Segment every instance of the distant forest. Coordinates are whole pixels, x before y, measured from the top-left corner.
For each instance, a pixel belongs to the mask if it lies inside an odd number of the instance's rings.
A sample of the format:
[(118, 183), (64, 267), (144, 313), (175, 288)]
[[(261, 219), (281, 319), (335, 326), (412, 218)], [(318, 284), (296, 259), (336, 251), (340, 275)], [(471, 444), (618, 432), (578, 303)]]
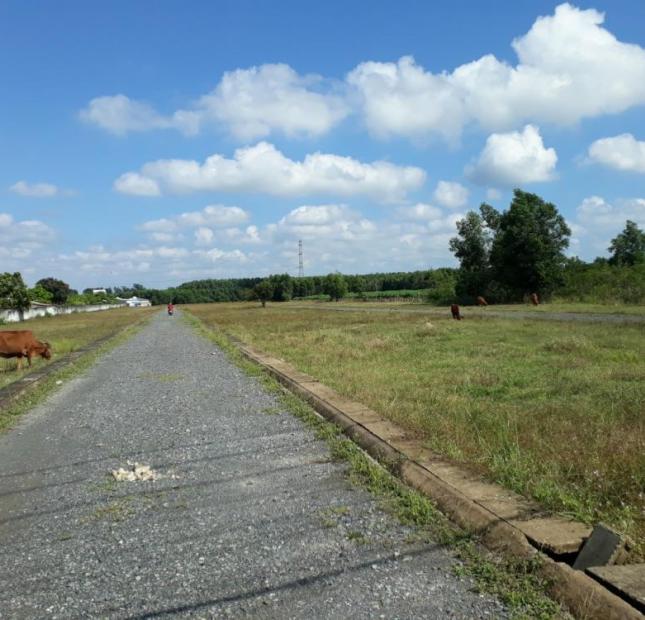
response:
[(609, 258), (598, 258), (591, 263), (566, 256), (565, 251), (569, 246), (571, 231), (555, 205), (545, 201), (538, 195), (515, 189), (508, 210), (500, 211), (485, 203), (456, 223), (457, 235), (450, 240), (450, 249), (460, 263), (459, 269), (443, 268), (420, 271), (350, 275), (332, 274), (321, 276), (295, 278), (285, 274), (259, 278), (192, 281), (164, 291), (140, 289), (131, 292), (150, 298), (153, 303), (195, 303), (259, 299), (263, 305), (268, 301), (287, 301), (294, 298), (326, 298), (337, 300), (349, 295), (362, 298), (395, 297), (417, 297), (434, 304), (472, 303), (482, 295), (491, 303), (516, 303), (535, 293), (542, 299), (557, 299), (581, 302), (645, 304), (645, 234), (634, 221), (627, 220), (624, 229), (611, 241)]
[[(175, 287), (164, 289), (149, 289), (135, 283), (132, 287), (119, 287), (109, 291), (121, 297), (135, 295), (149, 299), (154, 304), (164, 304), (170, 301), (179, 304), (236, 301), (249, 301), (257, 298), (254, 288), (265, 279), (272, 282), (271, 301), (285, 301), (298, 298), (327, 297), (327, 276), (293, 277), (287, 274), (277, 274), (264, 278), (210, 279), (187, 282)], [(361, 275), (346, 275), (342, 276), (347, 286), (347, 293), (354, 296), (363, 293), (387, 292), (394, 296), (410, 296), (407, 291), (425, 292), (431, 290), (451, 288), (454, 295), (454, 285), (457, 269), (441, 268), (440, 269), (409, 272), (378, 273)]]
[[(253, 300), (259, 298), (254, 290), (261, 281), (270, 280), (273, 284), (270, 301), (286, 301), (293, 299), (313, 298), (326, 299), (330, 297), (327, 286), (328, 276), (297, 277), (281, 274), (267, 278), (211, 279), (187, 282), (175, 287), (164, 289), (148, 289), (140, 285), (115, 289), (114, 293), (123, 296), (136, 295), (150, 299), (153, 304), (180, 303), (200, 303)], [(614, 265), (602, 257), (589, 264), (577, 258), (567, 259), (561, 274), (561, 282), (546, 299), (592, 303), (612, 303), (645, 304), (645, 264), (627, 265)], [(446, 305), (454, 302), (467, 303), (473, 302), (468, 294), (455, 291), (459, 281), (459, 269), (440, 268), (410, 272), (399, 272), (341, 276), (346, 283), (346, 295), (360, 299), (399, 297), (413, 298), (439, 305)]]

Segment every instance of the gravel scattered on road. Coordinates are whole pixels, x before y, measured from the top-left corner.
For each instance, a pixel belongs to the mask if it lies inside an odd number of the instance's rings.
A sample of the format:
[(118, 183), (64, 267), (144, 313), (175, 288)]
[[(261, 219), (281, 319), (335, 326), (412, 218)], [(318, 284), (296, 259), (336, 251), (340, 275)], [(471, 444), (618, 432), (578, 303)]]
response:
[[(414, 531), (384, 512), (370, 493), (349, 484), (345, 464), (332, 461), (327, 447), (269, 393), (179, 320), (164, 313), (124, 344), (106, 354), (84, 375), (68, 382), (0, 439), (0, 618), (154, 618), (158, 617), (351, 618), (504, 618), (508, 614), (498, 600), (472, 592), (472, 582), (452, 574), (456, 560), (440, 545), (420, 542)], [(145, 463), (159, 473), (158, 479), (116, 482), (110, 473), (128, 462)]]

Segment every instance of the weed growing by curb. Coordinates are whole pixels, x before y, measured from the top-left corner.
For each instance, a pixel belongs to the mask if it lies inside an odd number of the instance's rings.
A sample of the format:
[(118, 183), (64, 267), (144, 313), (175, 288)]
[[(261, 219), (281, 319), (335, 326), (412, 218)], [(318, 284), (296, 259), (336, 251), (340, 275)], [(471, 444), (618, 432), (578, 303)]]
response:
[(539, 557), (529, 561), (509, 560), (497, 557), (483, 549), (475, 537), (458, 528), (443, 515), (429, 498), (401, 483), (392, 473), (373, 459), (344, 434), (340, 428), (322, 418), (305, 402), (287, 390), (259, 366), (244, 357), (226, 333), (208, 328), (197, 318), (185, 312), (182, 318), (192, 328), (222, 349), (237, 366), (249, 375), (257, 378), (268, 391), (275, 395), (281, 406), (304, 422), (318, 438), (326, 441), (333, 457), (348, 464), (350, 481), (370, 492), (381, 501), (383, 507), (405, 524), (417, 526), (419, 532), (418, 539), (431, 543), (447, 545), (461, 562), (453, 568), (457, 575), (470, 577), (474, 580), (477, 591), (495, 595), (508, 606), (514, 618), (536, 618), (542, 620), (571, 617), (561, 606), (545, 594), (548, 584), (538, 575)]

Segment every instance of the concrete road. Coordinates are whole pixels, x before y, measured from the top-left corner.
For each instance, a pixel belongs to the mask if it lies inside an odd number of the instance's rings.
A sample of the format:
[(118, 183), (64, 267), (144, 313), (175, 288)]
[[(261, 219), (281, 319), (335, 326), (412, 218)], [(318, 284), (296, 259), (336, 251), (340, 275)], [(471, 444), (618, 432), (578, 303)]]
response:
[[(17, 428), (0, 437), (0, 618), (154, 618), (158, 617), (347, 618), (500, 618), (508, 614), (495, 599), (473, 593), (469, 581), (455, 577), (450, 570), (456, 560), (441, 546), (415, 542), (414, 531), (385, 514), (371, 495), (347, 481), (346, 466), (332, 461), (327, 448), (300, 421), (281, 409), (274, 397), (229, 362), (223, 353), (190, 330), (179, 318), (159, 315), (132, 339), (106, 355), (83, 376), (73, 380), (22, 419)], [(109, 472), (134, 461), (149, 465), (160, 477), (153, 481), (115, 481)]]

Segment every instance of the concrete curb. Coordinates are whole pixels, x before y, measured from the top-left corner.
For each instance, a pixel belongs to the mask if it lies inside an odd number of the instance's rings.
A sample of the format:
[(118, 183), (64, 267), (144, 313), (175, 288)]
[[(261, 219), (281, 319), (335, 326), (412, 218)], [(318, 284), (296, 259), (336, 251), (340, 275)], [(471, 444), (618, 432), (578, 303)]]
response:
[[(440, 509), (464, 529), (478, 534), (486, 547), (509, 558), (524, 560), (539, 557), (541, 561), (539, 571), (550, 585), (549, 590), (552, 596), (570, 610), (576, 617), (592, 620), (636, 620), (644, 617), (640, 612), (581, 571), (576, 571), (566, 564), (553, 559), (531, 544), (528, 537), (509, 519), (495, 513), (480, 502), (474, 501), (435, 472), (427, 460), (416, 458), (407, 452), (404, 432), (361, 404), (344, 398), (306, 374), (298, 371), (282, 360), (268, 355), (231, 338), (232, 342), (247, 359), (259, 365), (288, 389), (305, 400), (320, 414), (340, 427), (350, 437), (371, 455), (390, 466), (404, 482), (433, 499)], [(379, 418), (382, 422), (383, 433), (377, 433), (366, 427), (367, 420), (380, 425)], [(464, 479), (472, 476), (463, 471)]]
[(113, 339), (117, 338), (129, 329), (140, 326), (148, 317), (124, 328), (111, 335), (100, 339), (67, 354), (63, 357), (37, 370), (31, 372), (22, 378), (0, 389), (0, 411), (6, 408), (19, 398), (30, 392), (42, 382), (57, 372), (72, 365), (87, 354), (95, 351)]

